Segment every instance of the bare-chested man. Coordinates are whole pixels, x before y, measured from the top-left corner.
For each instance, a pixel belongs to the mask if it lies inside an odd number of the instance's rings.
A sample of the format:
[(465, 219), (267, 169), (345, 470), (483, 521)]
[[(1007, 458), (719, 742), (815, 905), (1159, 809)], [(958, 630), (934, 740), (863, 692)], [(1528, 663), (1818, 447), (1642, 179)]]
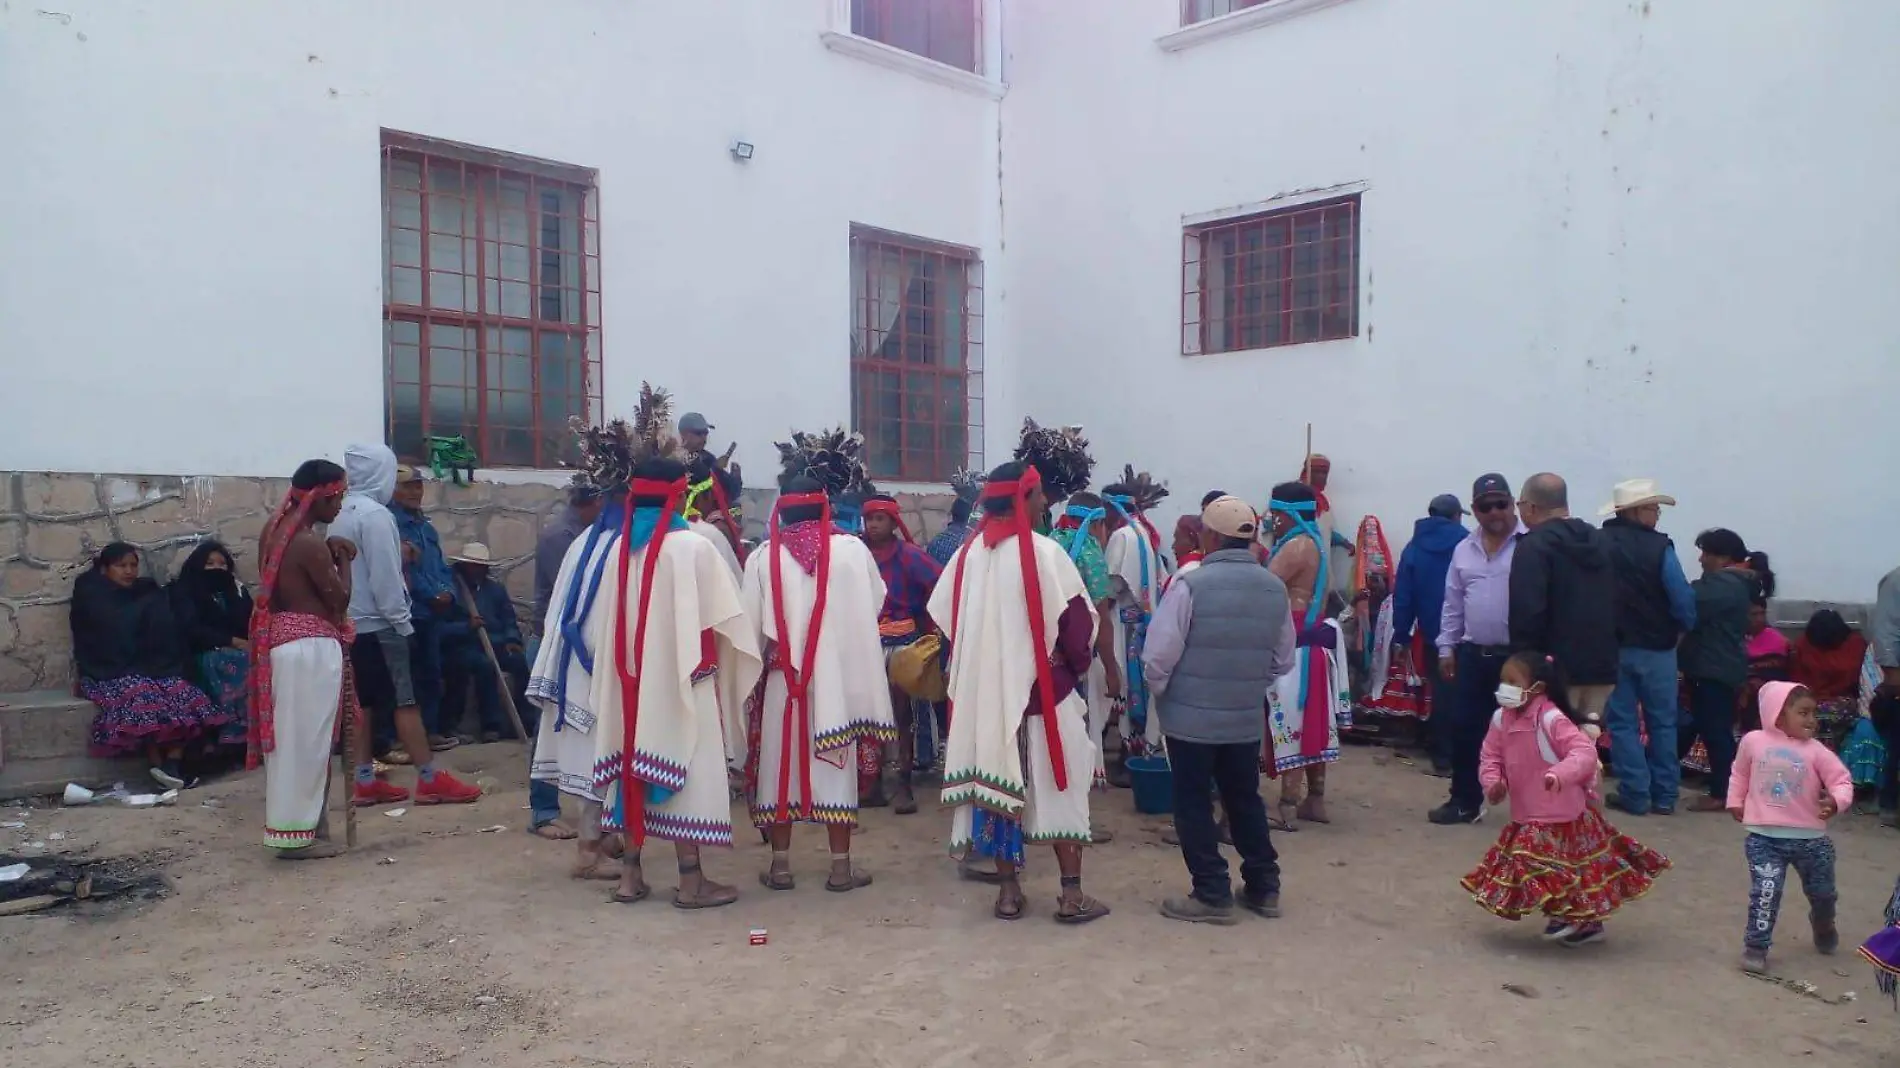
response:
[(310, 460), (301, 465), (292, 479), (292, 488), (266, 525), (260, 540), (260, 594), (252, 631), (250, 764), (262, 761), (266, 769), (266, 842), (283, 859), (311, 859), (337, 855), (342, 850), (328, 839), (325, 808), (330, 755), (339, 709), (354, 712), (354, 694), (345, 684), (345, 647), (349, 639), (350, 562), (357, 548), (344, 538), (322, 539), (314, 528), (337, 518), (347, 486), (344, 469), (328, 460)]

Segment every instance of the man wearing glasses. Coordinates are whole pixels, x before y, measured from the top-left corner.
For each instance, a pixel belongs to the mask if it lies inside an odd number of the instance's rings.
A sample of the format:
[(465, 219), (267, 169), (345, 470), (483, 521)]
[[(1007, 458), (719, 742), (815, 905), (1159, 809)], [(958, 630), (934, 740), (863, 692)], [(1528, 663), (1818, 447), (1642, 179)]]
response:
[(1453, 695), (1449, 707), (1435, 713), (1448, 733), (1452, 768), (1450, 800), (1428, 814), (1432, 824), (1450, 825), (1479, 822), (1483, 808), (1483, 794), (1478, 777), (1479, 755), (1493, 709), (1500, 672), (1510, 653), (1510, 577), (1519, 534), (1524, 530), (1517, 519), (1511, 486), (1501, 474), (1486, 474), (1474, 482), (1471, 506), (1479, 527), (1454, 548), (1447, 575), (1437, 646), (1441, 672)]

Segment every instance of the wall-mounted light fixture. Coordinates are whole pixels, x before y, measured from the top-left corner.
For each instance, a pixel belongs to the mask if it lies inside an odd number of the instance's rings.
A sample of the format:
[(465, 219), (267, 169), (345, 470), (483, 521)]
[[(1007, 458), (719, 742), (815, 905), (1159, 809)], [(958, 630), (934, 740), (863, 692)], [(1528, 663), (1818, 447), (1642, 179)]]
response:
[(742, 140), (734, 140), (729, 147), (730, 154), (736, 161), (745, 162), (752, 160), (756, 148), (753, 143)]

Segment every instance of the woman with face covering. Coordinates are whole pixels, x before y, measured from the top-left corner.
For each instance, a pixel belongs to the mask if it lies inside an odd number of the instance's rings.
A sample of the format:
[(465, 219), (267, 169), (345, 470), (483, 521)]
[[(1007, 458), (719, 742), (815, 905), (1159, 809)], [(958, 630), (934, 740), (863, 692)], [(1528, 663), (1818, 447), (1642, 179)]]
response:
[(217, 735), (217, 745), (241, 748), (246, 744), (250, 649), (249, 632), (253, 606), (251, 594), (237, 578), (231, 553), (219, 541), (207, 540), (199, 544), (185, 561), (170, 588), (171, 607), (190, 654), (193, 678), (222, 713), (231, 717)]
[(185, 748), (224, 726), (231, 718), (183, 678), (187, 654), (167, 599), (152, 579), (141, 577), (137, 549), (122, 542), (106, 546), (76, 582), (71, 607), (74, 657), (79, 693), (99, 707), (92, 726), (91, 748), (94, 756), (111, 757), (145, 752), (152, 764), (152, 777), (171, 788), (185, 785), (181, 765)]

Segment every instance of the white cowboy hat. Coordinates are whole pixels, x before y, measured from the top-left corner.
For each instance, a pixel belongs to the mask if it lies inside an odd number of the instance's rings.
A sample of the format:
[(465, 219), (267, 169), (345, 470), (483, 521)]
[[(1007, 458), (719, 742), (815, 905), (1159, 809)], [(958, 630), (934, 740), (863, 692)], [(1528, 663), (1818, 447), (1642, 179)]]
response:
[(478, 542), (470, 542), (465, 545), (460, 553), (452, 558), (453, 562), (486, 565), (492, 565), (494, 561), (486, 545)]
[(1652, 504), (1674, 506), (1678, 503), (1674, 497), (1661, 493), (1655, 479), (1629, 479), (1615, 485), (1611, 503), (1600, 509), (1600, 515), (1607, 517), (1621, 511)]

